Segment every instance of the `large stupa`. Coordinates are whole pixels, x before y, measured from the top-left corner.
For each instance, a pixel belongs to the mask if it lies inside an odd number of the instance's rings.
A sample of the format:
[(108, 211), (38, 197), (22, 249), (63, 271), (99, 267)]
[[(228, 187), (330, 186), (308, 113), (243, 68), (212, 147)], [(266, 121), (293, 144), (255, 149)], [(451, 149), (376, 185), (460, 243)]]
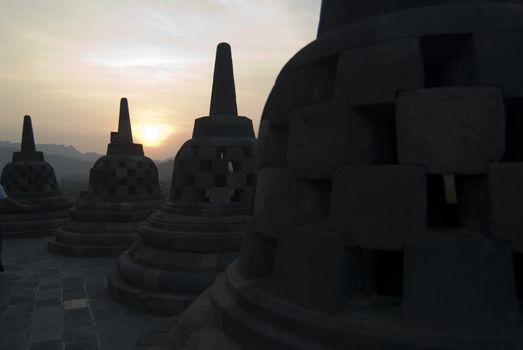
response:
[(133, 142), (132, 132), (127, 99), (121, 98), (118, 132), (112, 132), (106, 155), (98, 159), (90, 171), (88, 192), (80, 199), (70, 211), (71, 222), (57, 230), (54, 237), (49, 242), (49, 250), (54, 253), (77, 256), (116, 256), (129, 247), (136, 238), (138, 226), (145, 221), (152, 212), (161, 205), (164, 199), (159, 186), (157, 167), (151, 159), (145, 156), (142, 145)]
[(72, 204), (59, 190), (53, 167), (45, 161), (43, 153), (36, 150), (33, 130), (30, 116), (26, 115), (23, 121), (23, 128), (20, 151), (13, 153), (12, 162), (6, 164), (2, 172), (0, 182), (9, 196), (15, 200), (29, 207), (26, 211), (18, 213), (8, 213), (0, 214), (0, 230), (4, 238), (26, 238), (52, 235), (53, 231), (68, 222), (68, 210)]
[(421, 1), (403, 0), (324, 0), (317, 39), (298, 52), (281, 71), (264, 109), (259, 135), (257, 179), (254, 210), (240, 257), (180, 316), (175, 319), (167, 348), (179, 350), (253, 349), (290, 350), (346, 349), (363, 350), (434, 350), (523, 349), (523, 325), (521, 314), (523, 295), (523, 74), (523, 1), (434, 0)]
[(251, 120), (246, 117), (238, 116), (230, 45), (221, 42), (217, 48), (210, 111), (209, 116), (196, 119), (192, 138), (183, 145), (175, 157), (171, 191), (168, 201), (150, 216), (140, 231), (140, 239), (118, 258), (117, 270), (109, 279), (110, 294), (116, 299), (132, 307), (159, 314), (170, 315), (180, 312), (211, 284), (230, 262), (237, 258), (244, 236), (249, 202), (254, 184), (254, 161), (256, 142)]

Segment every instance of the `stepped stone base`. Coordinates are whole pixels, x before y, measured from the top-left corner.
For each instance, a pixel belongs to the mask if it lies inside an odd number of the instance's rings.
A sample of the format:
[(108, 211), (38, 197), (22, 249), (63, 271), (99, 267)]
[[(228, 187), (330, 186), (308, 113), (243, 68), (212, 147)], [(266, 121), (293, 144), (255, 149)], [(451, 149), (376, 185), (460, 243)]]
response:
[(245, 205), (195, 205), (175, 203), (169, 201), (148, 217), (148, 222), (139, 228), (139, 239), (126, 251), (118, 257), (116, 273), (109, 277), (110, 293), (113, 298), (132, 308), (137, 308), (154, 314), (173, 315), (180, 313), (200, 294), (212, 284), (218, 275), (222, 273), (229, 264), (237, 258), (243, 241), (246, 217), (244, 213)]
[(176, 314), (182, 311), (195, 300), (195, 296), (187, 294), (178, 294), (152, 291), (132, 285), (128, 283), (115, 272), (108, 278), (108, 286), (110, 294), (116, 299), (129, 307), (137, 310), (150, 312), (161, 315), (171, 315)]
[(30, 238), (50, 236), (53, 234), (53, 231), (65, 225), (69, 222), (68, 208), (70, 207), (71, 203), (63, 197), (44, 197), (35, 199), (17, 198), (15, 199), (24, 204), (31, 206), (32, 210), (21, 213), (11, 213), (0, 215), (0, 230), (5, 238)]
[(56, 238), (51, 238), (48, 243), (48, 248), (49, 252), (56, 254), (71, 256), (95, 257), (98, 256), (102, 257), (113, 256), (117, 256), (126, 249), (128, 248), (128, 245), (107, 246), (97, 245), (76, 245), (64, 243), (57, 241)]
[(27, 220), (23, 215), (16, 220), (12, 221), (2, 216), (2, 222), (0, 225), (0, 229), (3, 233), (3, 238), (30, 238), (51, 236), (56, 229), (66, 224), (69, 220), (65, 211), (63, 217), (49, 220)]
[[(198, 295), (212, 284), (216, 278), (237, 255), (237, 252), (208, 253), (166, 250), (144, 244), (141, 238), (131, 248), (120, 255), (117, 264), (117, 271), (109, 278), (110, 294), (117, 300), (130, 307), (161, 315), (174, 315), (184, 310)], [(173, 231), (170, 236), (177, 237)]]
[[(178, 319), (164, 344), (154, 344), (159, 349), (183, 350), (224, 349), (293, 349), (298, 350), (343, 349), (371, 350), (380, 349), (424, 350), (429, 349), (489, 349), (500, 348), (510, 350), (523, 348), (522, 330), (514, 328), (509, 334), (472, 334), (426, 331), (414, 328), (406, 328), (402, 323), (401, 307), (399, 299), (385, 298), (367, 303), (356, 303), (348, 306), (338, 314), (330, 315), (305, 309), (283, 301), (273, 296), (261, 280), (247, 282), (237, 272), (237, 266), (234, 262), (223, 275), (219, 276), (211, 288), (202, 294)], [(147, 336), (137, 343), (136, 350), (154, 349), (140, 345), (146, 343)], [(210, 340), (218, 342), (216, 346), (209, 347)], [(380, 305), (375, 308), (369, 305)]]
[(68, 224), (54, 231), (54, 237), (49, 241), (48, 248), (51, 253), (73, 256), (117, 256), (128, 248), (137, 238), (138, 229), (144, 222), (149, 214), (161, 204), (162, 197), (153, 198), (145, 197), (140, 200), (121, 202), (104, 201), (97, 197), (91, 196), (79, 202), (69, 212), (71, 220)]

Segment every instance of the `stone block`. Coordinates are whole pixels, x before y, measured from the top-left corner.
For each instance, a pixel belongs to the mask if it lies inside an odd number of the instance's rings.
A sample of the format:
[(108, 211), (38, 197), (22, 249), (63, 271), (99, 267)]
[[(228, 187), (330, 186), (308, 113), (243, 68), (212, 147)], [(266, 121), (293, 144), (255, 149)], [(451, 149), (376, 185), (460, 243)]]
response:
[(134, 187), (139, 185), (139, 179), (137, 177), (131, 176), (133, 177), (129, 176), (131, 177), (127, 177), (126, 182), (128, 186), (134, 186)]
[(403, 314), (405, 323), (414, 328), (430, 329), (434, 331), (471, 332), (494, 333), (515, 327), (519, 321), (518, 304), (515, 287), (510, 246), (506, 243), (493, 241), (473, 232), (467, 233), (451, 231), (444, 235), (432, 235), (426, 240), (418, 241), (406, 246), (405, 250), (404, 271)]
[(226, 187), (212, 187), (209, 191), (209, 200), (211, 203), (218, 204), (226, 204), (230, 203), (232, 194), (233, 191), (230, 188)]
[(207, 116), (196, 119), (193, 131), (193, 140), (203, 138), (201, 139), (219, 137), (245, 137), (254, 138), (254, 132), (252, 122), (249, 118), (241, 116), (236, 116), (232, 119), (230, 116), (216, 115), (211, 117)]
[(267, 236), (256, 231), (256, 226), (253, 218), (249, 217), (247, 221), (247, 227), (245, 236), (237, 265), (240, 273), (243, 277), (248, 279), (263, 278), (269, 277), (271, 275), (273, 266), (276, 246), (276, 239)]
[(287, 166), (287, 147), (288, 143), (289, 129), (287, 125), (273, 126), (269, 120), (261, 120), (259, 132), (259, 140), (256, 157), (256, 168), (261, 168), (262, 166), (266, 166), (276, 168), (282, 168)]
[(201, 196), (199, 191), (195, 188), (191, 187), (184, 187), (180, 189), (180, 202), (185, 203), (197, 203), (200, 199)]
[(360, 278), (357, 267), (344, 243), (343, 235), (329, 231), (327, 227), (314, 227), (317, 225), (310, 225), (283, 229), (277, 243), (272, 277), (275, 293), (287, 301), (307, 308), (331, 314), (339, 311), (358, 288), (360, 283)]
[(116, 173), (115, 173), (117, 178), (124, 178), (126, 177), (128, 173), (126, 168), (118, 168), (120, 169), (116, 169)]
[(202, 159), (206, 160), (210, 160), (214, 158), (216, 154), (216, 147), (212, 146), (200, 146), (197, 153), (197, 156)]
[(231, 161), (240, 161), (244, 159), (245, 157), (245, 152), (242, 147), (226, 147), (225, 154), (225, 158), (226, 158)]
[[(136, 168), (136, 176), (141, 177), (145, 177), (146, 175), (146, 169), (142, 168), (138, 168), (137, 170)], [(110, 176), (109, 181), (113, 180), (112, 179)]]
[(101, 157), (97, 162), (105, 163), (109, 169), (114, 170), (119, 168), (119, 161), (114, 160), (110, 160), (106, 157)]
[(195, 174), (195, 187), (200, 190), (204, 190), (208, 189), (214, 185), (214, 177), (212, 173), (208, 172), (199, 172)]
[(334, 92), (334, 98), (346, 98), (350, 106), (357, 106), (390, 103), (395, 103), (397, 91), (424, 88), (424, 76), (422, 55), (418, 38), (407, 38), (387, 41), (360, 48), (350, 49), (341, 54), (338, 63)]
[(275, 238), (281, 228), (286, 227), (306, 224), (318, 221), (324, 219), (328, 216), (328, 210), (330, 190), (328, 183), (321, 181), (306, 181), (295, 178), (289, 169), (263, 168), (258, 173), (257, 177), (254, 210), (257, 231), (268, 235)]
[(486, 86), (500, 86), (503, 93), (504, 97), (515, 98), (519, 98), (523, 97), (523, 86), (521, 82), (523, 79), (523, 67), (521, 63), (523, 59), (523, 32), (483, 32), (473, 34), (474, 48), (474, 62), (476, 66), (476, 79), (475, 84)]
[[(469, 1), (441, 6), (441, 2), (450, 2), (430, 0), (431, 4), (440, 6), (430, 6), (429, 0), (425, 0), (423, 4), (429, 5), (402, 11), (389, 13), (380, 17), (373, 34), (376, 41), (385, 41), (397, 38), (444, 35), (449, 34), (464, 34), (476, 32), (494, 32), (517, 31), (523, 30), (523, 26), (520, 19), (523, 14), (520, 5), (503, 0), (494, 0), (504, 4), (493, 4), (492, 1), (486, 2)], [(384, 1), (389, 6), (395, 6), (396, 1)], [(411, 0), (406, 0), (412, 4), (414, 4)], [(376, 8), (381, 8), (373, 3)]]
[(134, 169), (138, 168), (138, 162), (136, 162), (130, 161), (132, 162), (127, 162), (125, 165), (127, 169)]
[(333, 176), (332, 185), (330, 224), (335, 231), (345, 234), (346, 242), (349, 246), (357, 246), (366, 248), (390, 250), (401, 249), (406, 242), (425, 238), (427, 227), (427, 187), (425, 169), (417, 166), (379, 165), (375, 166), (344, 166), (337, 169)]
[(128, 187), (126, 186), (116, 186), (115, 191), (115, 195), (118, 196), (126, 196), (128, 193)]
[[(186, 160), (185, 159), (183, 169), (186, 173), (193, 174), (197, 173), (200, 169), (200, 160), (197, 158), (191, 158)], [(140, 170), (144, 170), (142, 169), (137, 169)]]
[(256, 158), (247, 158), (241, 162), (241, 165), (240, 170), (241, 170), (248, 174), (254, 174), (256, 170), (255, 159)]
[(182, 160), (190, 159), (191, 158), (195, 158), (197, 153), (194, 146), (189, 143), (192, 141), (186, 141), (188, 142), (184, 143), (177, 154), (177, 159)]
[(297, 110), (291, 113), (289, 120), (289, 132), (287, 154), (287, 160), (292, 171), (297, 177), (308, 179), (327, 179), (331, 177), (335, 168), (347, 160), (347, 151), (352, 140), (349, 139), (350, 127), (351, 122), (348, 111), (343, 102), (329, 102), (322, 104)]
[(505, 149), (505, 116), (503, 100), (499, 89), (492, 87), (451, 87), (405, 91), (399, 94), (396, 109), (396, 126), (399, 163), (424, 165), (430, 174), (481, 174), (486, 172), (489, 163), (501, 159)]
[(367, 165), (377, 163), (394, 163), (396, 159), (396, 142), (394, 132), (394, 120), (393, 111), (371, 110), (355, 109), (348, 106), (345, 100), (326, 102), (325, 103), (296, 110), (291, 113), (289, 124), (289, 132), (287, 152), (287, 161), (294, 174), (300, 178), (311, 179), (327, 179), (331, 177), (335, 169), (342, 164)]
[(172, 178), (171, 184), (173, 188), (189, 187), (194, 185), (195, 183), (195, 174), (187, 174), (183, 172), (174, 172)]
[(274, 125), (285, 124), (288, 122), (289, 112), (293, 109), (323, 102), (331, 99), (334, 82), (334, 72), (330, 67), (321, 65), (310, 65), (286, 73), (282, 73), (278, 78), (270, 94), (261, 118), (269, 120)]
[(253, 193), (255, 192), (252, 187), (246, 187), (246, 188), (239, 191), (239, 200), (241, 203), (245, 203), (249, 204), (249, 211), (252, 212), (253, 205), (254, 197)]
[(523, 203), (523, 162), (515, 163), (495, 163), (491, 164), (488, 174), (488, 180), (489, 192), (488, 194), (490, 211), (488, 220), (490, 224), (489, 232), (492, 238), (509, 241), (517, 252), (523, 252), (523, 217), (522, 213)]
[(141, 195), (147, 195), (148, 193), (147, 188), (143, 186), (138, 186), (136, 190), (136, 194)]
[(231, 173), (226, 174), (226, 186), (232, 189), (242, 189), (246, 187), (247, 183), (247, 177), (245, 173), (235, 172)]

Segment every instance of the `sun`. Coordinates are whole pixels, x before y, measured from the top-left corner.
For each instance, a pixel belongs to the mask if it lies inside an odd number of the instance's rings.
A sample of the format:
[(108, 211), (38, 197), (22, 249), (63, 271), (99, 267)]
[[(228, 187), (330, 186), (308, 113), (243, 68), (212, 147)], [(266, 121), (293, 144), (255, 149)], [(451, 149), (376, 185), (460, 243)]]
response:
[(143, 131), (143, 133), (145, 140), (151, 143), (153, 143), (158, 142), (158, 141), (160, 137), (160, 131), (159, 127), (155, 126), (146, 126)]
[(170, 130), (166, 127), (161, 125), (151, 124), (142, 124), (138, 125), (137, 136), (140, 141), (144, 146), (151, 147), (155, 147), (160, 145), (166, 138), (170, 134)]

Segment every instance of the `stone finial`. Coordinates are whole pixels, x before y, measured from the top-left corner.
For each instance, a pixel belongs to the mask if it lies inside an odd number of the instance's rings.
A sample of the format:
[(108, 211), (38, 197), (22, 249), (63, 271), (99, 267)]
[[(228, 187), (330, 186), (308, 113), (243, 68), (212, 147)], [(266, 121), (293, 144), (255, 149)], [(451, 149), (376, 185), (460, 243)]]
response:
[(118, 130), (118, 143), (122, 143), (131, 144), (133, 143), (132, 131), (131, 127), (129, 110), (128, 106), (128, 102), (126, 98), (121, 98), (120, 105), (119, 119)]
[(214, 73), (210, 109), (210, 116), (224, 115), (237, 116), (237, 109), (232, 59), (231, 54), (231, 48), (228, 43), (222, 42), (217, 47)]
[(23, 128), (21, 144), (21, 152), (36, 152), (35, 142), (34, 137), (32, 125), (31, 118), (29, 115), (25, 115), (24, 118), (23, 124)]

